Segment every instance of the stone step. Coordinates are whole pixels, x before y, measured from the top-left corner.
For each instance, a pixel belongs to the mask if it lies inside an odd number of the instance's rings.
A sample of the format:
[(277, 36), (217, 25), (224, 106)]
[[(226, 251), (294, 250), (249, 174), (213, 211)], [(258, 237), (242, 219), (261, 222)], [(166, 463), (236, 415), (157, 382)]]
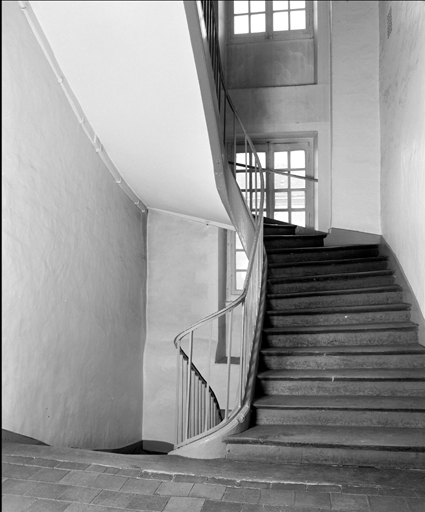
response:
[(370, 369), (342, 369), (314, 370), (310, 369), (294, 370), (269, 370), (258, 373), (258, 391), (267, 395), (354, 395), (377, 396), (425, 396), (425, 372), (424, 368)]
[(251, 461), (265, 461), (277, 463), (296, 463), (346, 465), (364, 465), (380, 467), (404, 467), (420, 469), (425, 468), (425, 429), (386, 428), (349, 426), (340, 427), (313, 425), (262, 425), (253, 427), (242, 433), (225, 438), (226, 445), (226, 458), (231, 459)]
[(283, 225), (267, 223), (264, 223), (264, 234), (267, 235), (295, 235), (296, 230), (296, 226), (294, 225)]
[(418, 428), (425, 428), (425, 396), (415, 397), (350, 396), (302, 396), (270, 395), (256, 399), (253, 404), (254, 410), (253, 419), (256, 425), (326, 425)]
[(397, 304), (357, 306), (347, 306), (328, 308), (316, 308), (293, 311), (294, 310), (285, 310), (267, 311), (265, 319), (265, 327), (304, 326), (336, 325), (355, 324), (366, 324), (370, 322), (378, 323), (401, 322), (406, 322), (410, 320), (410, 304), (402, 303)]
[(281, 263), (316, 261), (323, 261), (374, 257), (379, 256), (379, 245), (373, 244), (368, 245), (334, 246), (329, 246), (309, 248), (297, 248), (275, 249), (269, 249), (267, 252), (268, 264)]
[(410, 322), (399, 322), (401, 323), (339, 325), (327, 326), (298, 326), (271, 328), (267, 328), (263, 330), (262, 340), (264, 347), (313, 346), (358, 345), (391, 345), (418, 343), (417, 324)]
[(425, 347), (417, 345), (371, 346), (367, 347), (355, 346), (329, 347), (314, 347), (270, 348), (261, 350), (261, 362), (263, 368), (272, 370), (283, 369), (318, 369), (367, 368), (425, 368)]
[(316, 234), (306, 234), (284, 235), (270, 235), (266, 234), (263, 238), (265, 247), (267, 252), (271, 249), (307, 247), (323, 247), (324, 239), (328, 235), (325, 233), (321, 233), (317, 232)]
[(268, 294), (267, 299), (268, 309), (283, 309), (290, 310), (295, 309), (319, 307), (346, 306), (381, 304), (387, 304), (401, 302), (403, 298), (402, 289), (399, 285), (382, 286), (382, 287), (341, 290), (335, 290), (316, 292), (301, 292), (289, 294)]
[(362, 258), (342, 260), (331, 260), (308, 262), (283, 264), (279, 263), (270, 263), (268, 266), (268, 278), (299, 276), (307, 276), (331, 274), (344, 273), (363, 272), (377, 270), (385, 270), (388, 266), (388, 258), (384, 257), (375, 257), (371, 258)]
[(272, 294), (311, 291), (338, 290), (356, 288), (367, 288), (394, 284), (394, 276), (392, 270), (375, 271), (335, 274), (329, 274), (303, 277), (273, 278), (267, 280), (267, 291)]

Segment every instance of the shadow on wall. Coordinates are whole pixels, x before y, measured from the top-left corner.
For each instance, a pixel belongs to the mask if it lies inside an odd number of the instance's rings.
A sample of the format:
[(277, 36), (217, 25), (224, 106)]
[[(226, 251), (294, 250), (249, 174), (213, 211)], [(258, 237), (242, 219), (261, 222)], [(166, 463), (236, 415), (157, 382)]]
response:
[[(169, 453), (174, 447), (169, 443), (153, 441), (139, 441), (132, 444), (121, 448), (111, 449), (97, 449), (93, 451), (133, 455), (164, 455)], [(47, 444), (40, 441), (2, 428), (2, 442), (49, 446)]]

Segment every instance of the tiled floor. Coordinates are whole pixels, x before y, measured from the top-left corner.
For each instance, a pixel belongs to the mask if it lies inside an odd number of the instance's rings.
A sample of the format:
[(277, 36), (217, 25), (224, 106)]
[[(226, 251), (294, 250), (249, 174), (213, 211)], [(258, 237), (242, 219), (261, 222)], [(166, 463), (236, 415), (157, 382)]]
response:
[(370, 468), (281, 465), (220, 460), (196, 460), (170, 456), (124, 455), (73, 449), (9, 443), (3, 443), (2, 466), (2, 512), (116, 512), (121, 511), (208, 512), (320, 512), (328, 511), (349, 512), (425, 512), (425, 471), (411, 470), (381, 470)]

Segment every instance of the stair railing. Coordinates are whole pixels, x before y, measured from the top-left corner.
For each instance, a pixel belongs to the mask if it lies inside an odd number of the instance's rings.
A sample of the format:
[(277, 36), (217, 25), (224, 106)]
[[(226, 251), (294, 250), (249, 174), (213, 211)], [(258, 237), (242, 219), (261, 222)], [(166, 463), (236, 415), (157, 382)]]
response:
[[(254, 391), (256, 369), (258, 362), (262, 317), (264, 313), (266, 268), (263, 241), (263, 219), (265, 188), (264, 172), (255, 148), (238, 115), (225, 86), (219, 50), (217, 25), (212, 1), (196, 1), (201, 27), (207, 37), (220, 117), (223, 147), (230, 143), (233, 151), (233, 160), (236, 162), (236, 144), (245, 148), (245, 183), (252, 183), (253, 193), (239, 191), (245, 201), (245, 206), (252, 221), (249, 227), (255, 236), (247, 236), (240, 227), (236, 227), (248, 258), (248, 267), (241, 295), (226, 307), (204, 318), (179, 334), (174, 341), (177, 350), (176, 423), (176, 449), (219, 431), (235, 419), (241, 424), (248, 414)], [(224, 339), (226, 350), (225, 365), (214, 365), (214, 345)], [(227, 178), (236, 182), (236, 163), (232, 167), (226, 163)], [(212, 386), (220, 390), (219, 397), (215, 395)]]

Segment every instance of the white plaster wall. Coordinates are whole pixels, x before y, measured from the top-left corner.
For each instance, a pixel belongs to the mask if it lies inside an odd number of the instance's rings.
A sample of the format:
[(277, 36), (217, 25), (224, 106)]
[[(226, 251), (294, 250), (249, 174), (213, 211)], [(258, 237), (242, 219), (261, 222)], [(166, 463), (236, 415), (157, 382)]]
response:
[[(381, 183), (382, 219), (382, 234), (396, 255), (415, 294), (422, 312), (425, 316), (425, 118), (425, 2), (413, 1), (405, 2), (383, 1), (379, 4), (380, 28), (380, 78), (381, 150), (382, 174)], [(387, 39), (387, 17), (390, 7), (392, 11), (392, 32)]]
[[(216, 312), (219, 308), (219, 228), (161, 213), (150, 211), (148, 215), (148, 283), (147, 334), (144, 361), (144, 395), (143, 440), (174, 443), (175, 427), (176, 373), (176, 350), (173, 343), (174, 338), (182, 331), (209, 314)], [(204, 371), (204, 358), (208, 356), (208, 345), (209, 329), (204, 328), (195, 334), (194, 362), (201, 372)], [(213, 332), (213, 345), (212, 356), (214, 356), (217, 342), (216, 326)]]
[(332, 24), (331, 28), (332, 62), (332, 227), (377, 234), (381, 233), (380, 218), (380, 137), (379, 114), (379, 52), (378, 1), (348, 1), (339, 0), (332, 2)]
[(17, 2), (2, 2), (3, 70), (3, 197), (2, 212), (3, 220), (2, 427), (52, 445), (88, 448), (116, 448), (141, 440), (142, 410), (142, 359), (145, 327), (146, 279), (145, 219), (115, 182), (79, 125)]

